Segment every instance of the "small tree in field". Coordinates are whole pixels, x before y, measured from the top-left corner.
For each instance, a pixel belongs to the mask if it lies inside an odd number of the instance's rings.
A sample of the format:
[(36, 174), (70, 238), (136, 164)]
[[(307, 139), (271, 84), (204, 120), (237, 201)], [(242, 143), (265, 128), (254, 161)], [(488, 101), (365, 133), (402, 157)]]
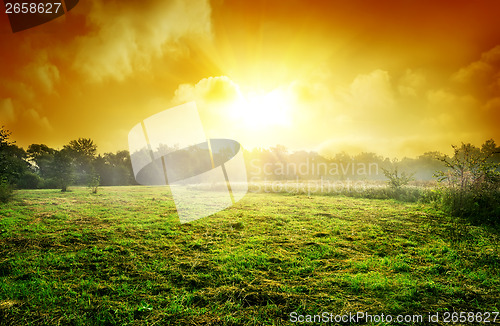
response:
[(391, 188), (398, 189), (406, 185), (411, 181), (414, 179), (413, 174), (407, 173), (404, 171), (400, 173), (398, 170), (398, 168), (397, 164), (394, 164), (393, 168), (388, 169), (384, 168), (382, 168), (382, 170), (386, 178), (389, 178), (388, 183)]
[(99, 185), (100, 185), (100, 177), (97, 173), (93, 172), (89, 177), (88, 184), (88, 186), (93, 194), (97, 194)]

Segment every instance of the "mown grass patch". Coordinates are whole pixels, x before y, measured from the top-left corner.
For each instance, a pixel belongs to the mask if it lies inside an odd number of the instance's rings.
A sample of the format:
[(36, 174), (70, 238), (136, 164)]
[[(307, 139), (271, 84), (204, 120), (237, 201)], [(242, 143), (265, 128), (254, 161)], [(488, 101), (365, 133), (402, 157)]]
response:
[(428, 205), (393, 201), (301, 194), (249, 194), (234, 206), (213, 216), (183, 225), (178, 223), (175, 208), (168, 188), (142, 187), (103, 187), (98, 194), (90, 194), (87, 188), (76, 188), (67, 193), (50, 190), (17, 191), (15, 200), (0, 207), (0, 323), (16, 325), (26, 324), (97, 325), (105, 324), (132, 325), (171, 324), (279, 325), (289, 323), (290, 312), (313, 314), (326, 311), (334, 313), (363, 311), (388, 314), (419, 313), (438, 311), (498, 311), (500, 299), (500, 271), (499, 234), (497, 229), (470, 225), (450, 218)]

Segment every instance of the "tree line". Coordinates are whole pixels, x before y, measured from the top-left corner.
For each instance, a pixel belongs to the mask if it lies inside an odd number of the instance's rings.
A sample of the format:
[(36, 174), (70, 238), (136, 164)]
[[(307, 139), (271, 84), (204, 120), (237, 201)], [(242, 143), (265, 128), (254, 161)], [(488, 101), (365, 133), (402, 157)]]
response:
[[(10, 140), (11, 132), (1, 126), (0, 131), (0, 181), (19, 188), (33, 189), (40, 188), (59, 188), (65, 192), (70, 185), (107, 186), (136, 185), (131, 163), (130, 153), (126, 150), (121, 150), (114, 153), (97, 154), (97, 146), (91, 138), (81, 138), (71, 141), (60, 149), (55, 149), (43, 144), (32, 144), (25, 150)], [(438, 152), (427, 152), (415, 158), (392, 159), (369, 152), (352, 155), (342, 152), (326, 158), (313, 151), (290, 151), (283, 145), (267, 148), (256, 148), (250, 151), (244, 151), (248, 178), (252, 181), (267, 180), (315, 180), (319, 179), (342, 180), (387, 180), (388, 170), (397, 176), (399, 170), (401, 174), (411, 175), (414, 180), (433, 180), (437, 174), (443, 173), (451, 168), (443, 158), (448, 157)], [(488, 156), (488, 162), (500, 163), (499, 149), (492, 139), (484, 143), (489, 152), (494, 154)], [(467, 151), (480, 150), (472, 145), (466, 144)], [(195, 160), (187, 160), (183, 165), (195, 164)], [(452, 156), (459, 161), (461, 153), (457, 152)]]
[(364, 152), (354, 155), (342, 152), (329, 157), (325, 157), (314, 151), (290, 151), (282, 144), (268, 149), (258, 148), (245, 152), (248, 180), (316, 180), (320, 179), (327, 180), (386, 180), (386, 174), (383, 170), (391, 170), (398, 169), (403, 172), (410, 173), (415, 180), (432, 180), (436, 171), (441, 171), (447, 167), (438, 158), (444, 155), (438, 152), (427, 152), (415, 158), (392, 159), (372, 152)]
[[(450, 156), (437, 152), (428, 152), (416, 158), (392, 159), (372, 153), (363, 153), (352, 156), (345, 153), (339, 153), (330, 157), (324, 157), (315, 152), (301, 151), (291, 152), (281, 145), (267, 149), (259, 148), (244, 152), (249, 181), (290, 180), (316, 180), (320, 179), (347, 180), (388, 180), (388, 186), (392, 189), (396, 199), (403, 198), (408, 189), (404, 188), (410, 180), (438, 180), (438, 186), (426, 198), (434, 201), (451, 214), (496, 223), (500, 223), (500, 149), (491, 138), (480, 147), (463, 143), (459, 146), (452, 146), (454, 153)], [(60, 189), (65, 192), (70, 185), (87, 185), (96, 193), (99, 186), (121, 186), (137, 184), (133, 174), (130, 153), (126, 150), (97, 154), (97, 146), (91, 138), (80, 138), (71, 141), (60, 149), (55, 149), (43, 144), (32, 144), (25, 150), (10, 140), (11, 132), (2, 126), (0, 130), (0, 202), (5, 202), (10, 199), (15, 188), (34, 189)], [(185, 153), (182, 162), (183, 168), (196, 167), (197, 161)], [(173, 148), (166, 152), (179, 149)]]
[(3, 127), (0, 128), (0, 181), (6, 186), (28, 189), (44, 188), (49, 189), (59, 188), (63, 191), (67, 190), (70, 185), (86, 185), (95, 187), (99, 185), (107, 186), (136, 184), (131, 166), (129, 152), (124, 150), (113, 153), (97, 154), (97, 146), (91, 138), (81, 138), (71, 141), (60, 149), (55, 149), (43, 144), (30, 144), (26, 150), (18, 146), (10, 140), (11, 132)]
[[(394, 185), (411, 179), (420, 180), (430, 180), (435, 179), (448, 182), (451, 186), (460, 181), (460, 189), (474, 186), (477, 192), (477, 184), (487, 180), (489, 184), (496, 184), (500, 159), (500, 149), (493, 140), (488, 140), (480, 148), (470, 144), (453, 146), (454, 154), (450, 157), (438, 152), (427, 152), (415, 158), (392, 159), (372, 153), (361, 153), (353, 156), (343, 152), (326, 158), (313, 151), (290, 151), (282, 144), (268, 149), (256, 148), (251, 151), (244, 151), (248, 177), (250, 181), (269, 180), (315, 180), (319, 179), (344, 180), (388, 180)], [(137, 185), (133, 173), (130, 154), (127, 150), (121, 150), (114, 153), (97, 154), (97, 146), (91, 138), (79, 138), (71, 141), (60, 149), (55, 149), (43, 144), (32, 144), (25, 150), (10, 140), (11, 132), (2, 126), (0, 130), (0, 181), (4, 188), (16, 187), (29, 189), (46, 188), (50, 189), (59, 188), (65, 192), (70, 185), (88, 185), (96, 191), (98, 186)], [(183, 161), (182, 166), (196, 165), (196, 161), (187, 155)], [(175, 148), (159, 149), (166, 153), (180, 149)]]

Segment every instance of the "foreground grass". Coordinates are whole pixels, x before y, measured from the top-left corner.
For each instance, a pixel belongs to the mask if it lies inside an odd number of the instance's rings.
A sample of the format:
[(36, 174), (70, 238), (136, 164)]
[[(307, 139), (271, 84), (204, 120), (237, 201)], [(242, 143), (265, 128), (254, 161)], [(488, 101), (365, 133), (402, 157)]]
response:
[(429, 206), (384, 200), (355, 199), (343, 197), (276, 194), (249, 194), (234, 206), (211, 217), (182, 225), (178, 223), (174, 205), (167, 188), (137, 187), (110, 187), (101, 189), (97, 195), (90, 194), (88, 189), (76, 188), (67, 194), (52, 190), (18, 191), (14, 201), (0, 207), (0, 324), (90, 325), (94, 324), (145, 325), (221, 324), (230, 325), (277, 325), (290, 323), (290, 313), (309, 314), (328, 312), (336, 314), (360, 311), (389, 314), (425, 314), (438, 311), (498, 311), (500, 307), (500, 259), (498, 230), (455, 222)]

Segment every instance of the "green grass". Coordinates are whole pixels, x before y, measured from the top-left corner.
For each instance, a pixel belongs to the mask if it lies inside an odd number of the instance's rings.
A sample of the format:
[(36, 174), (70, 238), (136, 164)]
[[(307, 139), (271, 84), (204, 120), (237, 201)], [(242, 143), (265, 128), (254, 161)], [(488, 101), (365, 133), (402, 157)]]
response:
[(451, 311), (498, 311), (500, 307), (500, 272), (499, 233), (497, 229), (474, 226), (452, 219), (429, 205), (383, 200), (300, 194), (249, 194), (233, 207), (209, 217), (187, 224), (179, 224), (169, 188), (141, 187), (103, 187), (95, 195), (85, 188), (76, 188), (66, 194), (55, 190), (17, 191), (14, 201), (0, 206), (0, 324), (25, 325), (184, 325), (218, 324), (229, 325), (273, 325), (290, 324), (290, 313), (309, 314), (328, 312), (335, 314), (362, 311), (395, 315)]

